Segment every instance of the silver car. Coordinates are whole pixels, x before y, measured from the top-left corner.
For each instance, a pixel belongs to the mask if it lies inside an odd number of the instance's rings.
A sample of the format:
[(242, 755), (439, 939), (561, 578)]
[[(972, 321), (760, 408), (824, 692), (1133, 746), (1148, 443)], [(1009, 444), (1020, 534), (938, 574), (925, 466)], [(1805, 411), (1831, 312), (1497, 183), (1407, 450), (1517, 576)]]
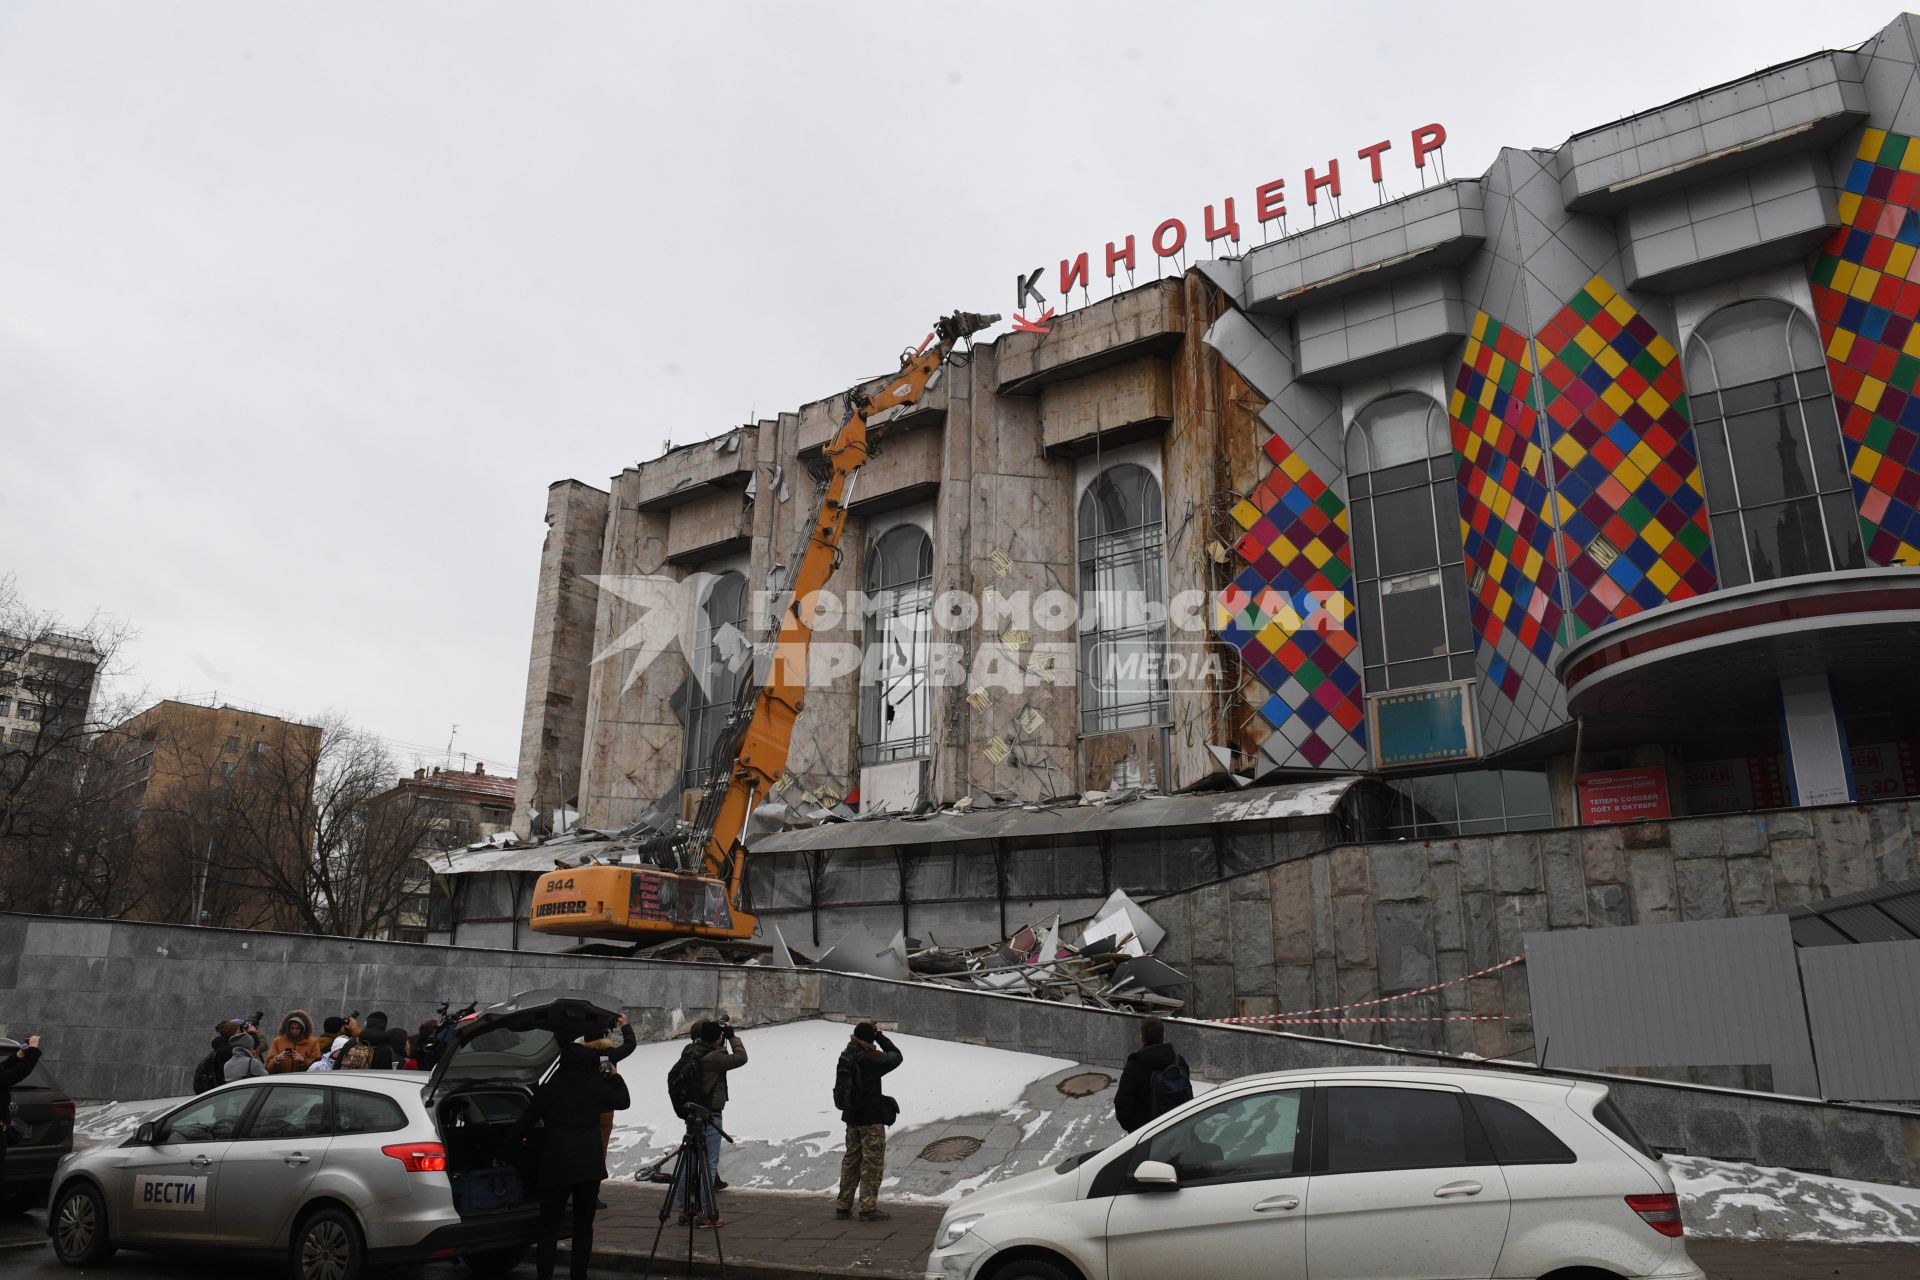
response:
[(295, 1280), (355, 1280), (372, 1267), (460, 1257), (481, 1274), (505, 1273), (522, 1260), (535, 1235), (536, 1196), (516, 1165), (527, 1153), (505, 1151), (502, 1144), (534, 1088), (556, 1065), (564, 1042), (604, 1032), (620, 1012), (611, 999), (581, 992), (539, 991), (516, 996), (459, 1025), (431, 1078), (408, 1072), (341, 1071), (273, 1076), (225, 1085), (143, 1123), (132, 1139), (67, 1156), (55, 1172), (47, 1226), (56, 1257), (72, 1267), (102, 1264), (118, 1248), (165, 1251), (206, 1249), (283, 1258)]

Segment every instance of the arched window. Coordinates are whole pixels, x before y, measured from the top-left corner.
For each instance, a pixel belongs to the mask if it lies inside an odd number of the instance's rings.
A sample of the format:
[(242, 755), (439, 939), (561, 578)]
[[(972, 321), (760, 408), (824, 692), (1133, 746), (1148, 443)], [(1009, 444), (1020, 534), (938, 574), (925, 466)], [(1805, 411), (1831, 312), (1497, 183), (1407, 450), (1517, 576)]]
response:
[(1823, 354), (1813, 323), (1795, 307), (1777, 300), (1749, 300), (1721, 308), (1700, 325), (1688, 344), (1685, 371), (1710, 516), (1720, 585), (1729, 587), (1791, 575), (1864, 567), (1864, 551)]
[(1081, 733), (1097, 734), (1167, 723), (1169, 710), (1164, 668), (1167, 633), (1165, 611), (1164, 518), (1160, 487), (1152, 472), (1136, 464), (1119, 464), (1099, 473), (1082, 495), (1078, 515), (1078, 555), (1082, 616), (1079, 634)]
[(717, 575), (707, 588), (695, 625), (687, 699), (683, 789), (703, 789), (713, 776), (714, 754), (735, 704), (740, 684), (750, 665), (750, 643), (747, 633), (747, 587), (745, 575), (734, 571)]
[(1450, 437), (1445, 414), (1433, 399), (1416, 393), (1397, 393), (1373, 402), (1358, 415), (1346, 438), (1349, 510), (1366, 689), (1370, 692), (1421, 686), (1474, 676), (1473, 640), (1468, 618), (1458, 500)]
[(902, 524), (884, 533), (869, 550), (865, 577), (866, 607), (860, 707), (860, 758), (863, 765), (921, 758), (929, 754), (931, 702), (928, 680), (933, 557), (931, 538), (918, 525)]

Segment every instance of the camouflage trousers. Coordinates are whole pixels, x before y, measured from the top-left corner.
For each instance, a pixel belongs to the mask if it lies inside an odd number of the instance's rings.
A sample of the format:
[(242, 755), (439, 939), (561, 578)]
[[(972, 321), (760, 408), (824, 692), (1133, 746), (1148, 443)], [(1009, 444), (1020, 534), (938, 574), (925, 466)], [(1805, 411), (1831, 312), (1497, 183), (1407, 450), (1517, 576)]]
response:
[(875, 1209), (885, 1165), (886, 1126), (881, 1124), (849, 1125), (846, 1131), (846, 1150), (842, 1162), (838, 1207), (850, 1211), (854, 1206), (855, 1188), (859, 1190), (859, 1208), (862, 1213)]

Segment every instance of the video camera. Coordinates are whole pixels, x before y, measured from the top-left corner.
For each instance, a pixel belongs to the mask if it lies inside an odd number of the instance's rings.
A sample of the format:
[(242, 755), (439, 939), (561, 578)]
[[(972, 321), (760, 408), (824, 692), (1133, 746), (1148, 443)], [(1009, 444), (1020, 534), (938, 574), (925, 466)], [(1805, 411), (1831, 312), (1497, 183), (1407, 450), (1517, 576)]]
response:
[(257, 1011), (249, 1017), (247, 1024), (257, 1028), (263, 1024), (265, 1017), (264, 1009)]

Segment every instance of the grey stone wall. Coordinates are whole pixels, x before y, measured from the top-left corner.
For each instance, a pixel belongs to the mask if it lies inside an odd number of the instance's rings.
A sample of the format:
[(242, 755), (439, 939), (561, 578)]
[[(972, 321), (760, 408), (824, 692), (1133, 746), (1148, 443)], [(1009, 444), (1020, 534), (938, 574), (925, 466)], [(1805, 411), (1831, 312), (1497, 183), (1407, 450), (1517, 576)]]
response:
[[(192, 1064), (204, 1053), (215, 1020), (263, 1007), (271, 1019), (296, 1006), (322, 1017), (339, 1010), (385, 1010), (396, 1020), (418, 1023), (439, 999), (495, 1001), (517, 991), (551, 987), (589, 989), (618, 999), (644, 1040), (673, 1038), (716, 1007), (731, 1011), (743, 1028), (811, 1017), (887, 1020), (916, 1035), (1045, 1053), (1116, 1070), (1138, 1039), (1129, 1016), (1027, 999), (818, 971), (616, 960), (155, 925), (0, 915), (0, 1033), (45, 1035), (50, 1066), (75, 1097), (126, 1100), (172, 1096), (186, 1091)], [(1920, 1114), (1568, 1072), (1608, 1081), (1616, 1100), (1650, 1142), (1663, 1149), (1912, 1185), (1920, 1184)], [(1260, 1071), (1356, 1066), (1473, 1065), (1427, 1053), (1183, 1021), (1173, 1028), (1174, 1041), (1203, 1078), (1222, 1080)]]
[[(1152, 900), (1151, 910), (1170, 932), (1158, 954), (1193, 975), (1193, 1013), (1210, 1018), (1316, 1009), (1400, 993), (1462, 977), (1521, 953), (1526, 932), (1760, 915), (1918, 875), (1920, 802), (1901, 802), (1683, 819), (1639, 824), (1336, 848)], [(1502, 1015), (1505, 1021), (1390, 1024), (1337, 1023), (1311, 1028), (1350, 1039), (1494, 1057), (1531, 1049), (1532, 1031), (1524, 966), (1373, 1011), (1398, 1015)], [(1761, 1083), (1739, 1068), (1695, 1068), (1696, 1081), (1737, 1086)]]
[(574, 479), (550, 485), (546, 513), (547, 533), (540, 564), (513, 819), (515, 833), (526, 839), (532, 810), (547, 815), (578, 793), (598, 592), (588, 577), (599, 571), (608, 494)]

